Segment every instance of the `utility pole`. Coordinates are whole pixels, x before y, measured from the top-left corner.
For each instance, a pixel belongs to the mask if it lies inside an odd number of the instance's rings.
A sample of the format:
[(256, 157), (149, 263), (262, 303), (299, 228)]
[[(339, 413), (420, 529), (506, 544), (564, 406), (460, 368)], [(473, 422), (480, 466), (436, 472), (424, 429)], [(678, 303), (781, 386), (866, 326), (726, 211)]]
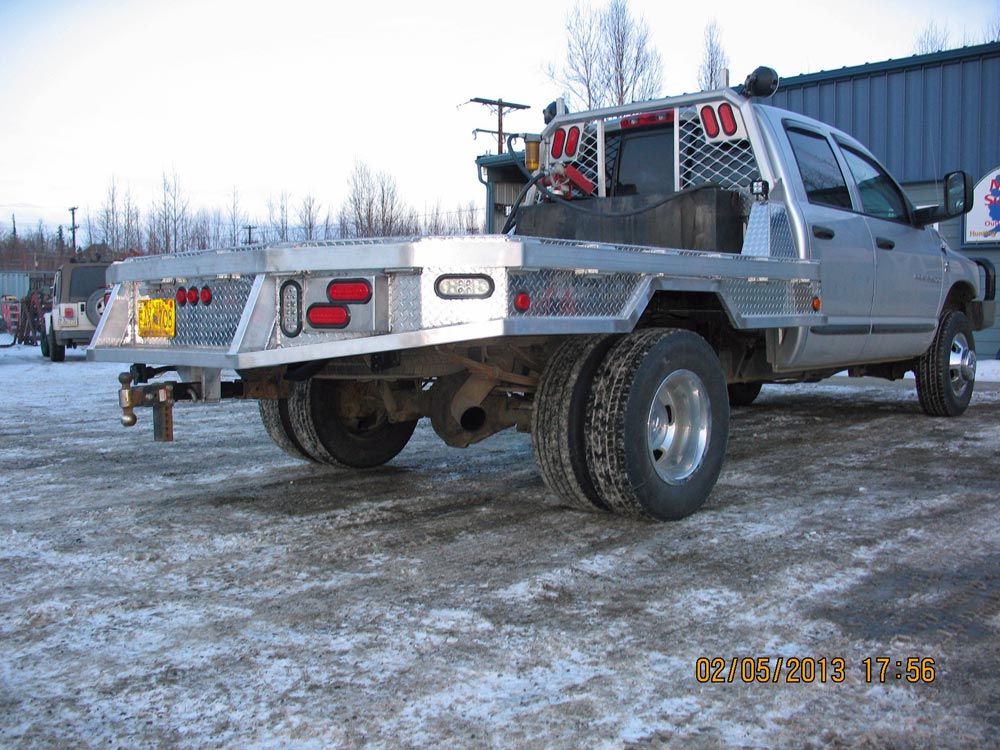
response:
[(73, 254), (77, 254), (77, 249), (76, 232), (79, 227), (76, 223), (75, 218), (75, 214), (78, 209), (76, 206), (68, 208), (71, 214), (71, 224), (72, 242)]
[(473, 133), (483, 132), (497, 135), (498, 149), (498, 154), (503, 154), (504, 150), (504, 138), (503, 119), (505, 111), (530, 109), (529, 105), (519, 104), (505, 101), (501, 99), (494, 100), (477, 97), (469, 100), (467, 103), (476, 103), (496, 109), (498, 118), (497, 127), (495, 131), (476, 128)]
[(247, 244), (249, 245), (253, 244), (252, 231), (257, 228), (256, 226), (246, 225), (245, 228), (247, 231)]

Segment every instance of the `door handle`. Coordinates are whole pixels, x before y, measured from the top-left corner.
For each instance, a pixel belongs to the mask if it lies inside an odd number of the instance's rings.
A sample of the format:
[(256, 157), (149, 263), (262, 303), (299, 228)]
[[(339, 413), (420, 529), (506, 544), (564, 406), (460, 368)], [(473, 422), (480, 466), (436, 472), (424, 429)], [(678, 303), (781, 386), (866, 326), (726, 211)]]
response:
[(895, 245), (894, 241), (890, 239), (882, 237), (876, 237), (876, 244), (878, 248), (886, 250), (890, 250), (894, 249)]
[(835, 231), (825, 226), (818, 225), (813, 225), (812, 232), (816, 238), (829, 240), (835, 238)]

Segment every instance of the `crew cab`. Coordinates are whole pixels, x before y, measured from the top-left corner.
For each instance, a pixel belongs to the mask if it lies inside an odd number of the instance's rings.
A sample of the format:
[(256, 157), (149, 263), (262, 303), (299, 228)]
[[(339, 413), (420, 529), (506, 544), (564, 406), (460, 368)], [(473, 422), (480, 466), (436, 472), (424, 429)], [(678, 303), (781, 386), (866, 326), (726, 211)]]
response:
[(958, 416), (972, 399), (976, 367), (973, 332), (995, 322), (995, 273), (987, 262), (970, 260), (949, 248), (932, 226), (969, 210), (972, 179), (958, 171), (943, 177), (940, 206), (917, 210), (871, 152), (846, 132), (761, 102), (777, 85), (777, 75), (762, 67), (741, 87), (578, 113), (558, 112), (539, 137), (526, 137), (525, 184), (503, 235), (293, 243), (128, 260), (109, 269), (113, 292), (88, 357), (133, 365), (119, 377), (122, 422), (135, 424), (137, 407), (152, 406), (155, 438), (172, 440), (174, 402), (258, 398), (264, 427), (277, 446), (304, 460), (358, 468), (378, 467), (400, 453), (423, 416), (447, 444), (465, 447), (509, 427), (531, 432), (539, 470), (549, 490), (569, 504), (659, 520), (681, 519), (706, 502), (724, 462), (731, 404), (752, 403), (762, 384), (814, 380), (838, 372), (896, 378), (915, 371), (919, 403), (930, 416)]

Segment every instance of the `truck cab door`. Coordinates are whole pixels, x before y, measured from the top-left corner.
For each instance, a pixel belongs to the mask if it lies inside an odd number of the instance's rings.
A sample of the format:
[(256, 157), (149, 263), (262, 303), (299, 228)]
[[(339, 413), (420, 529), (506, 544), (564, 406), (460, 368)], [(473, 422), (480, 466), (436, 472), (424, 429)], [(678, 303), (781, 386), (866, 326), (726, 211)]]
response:
[(820, 261), (820, 273), (822, 309), (828, 320), (826, 325), (802, 329), (779, 350), (775, 367), (786, 370), (842, 365), (859, 361), (870, 335), (875, 263), (871, 239), (864, 217), (855, 211), (842, 166), (827, 135), (791, 121), (785, 121), (785, 131), (801, 180), (801, 187), (794, 186), (812, 259)]
[(899, 186), (871, 155), (853, 146), (840, 143), (841, 151), (849, 169), (851, 182), (869, 231), (875, 259), (875, 286), (872, 310), (872, 335), (863, 353), (865, 361), (887, 361), (918, 355), (930, 345), (935, 331), (943, 287), (944, 255), (939, 237), (932, 230), (914, 225), (912, 207)]

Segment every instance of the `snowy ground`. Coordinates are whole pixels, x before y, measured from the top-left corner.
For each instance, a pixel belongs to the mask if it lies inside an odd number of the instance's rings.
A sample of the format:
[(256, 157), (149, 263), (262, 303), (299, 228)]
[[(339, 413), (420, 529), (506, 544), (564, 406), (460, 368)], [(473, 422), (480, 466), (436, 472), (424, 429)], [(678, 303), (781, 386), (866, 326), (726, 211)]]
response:
[[(1000, 391), (984, 383), (964, 418), (926, 419), (908, 386), (768, 386), (755, 406), (735, 412), (727, 468), (704, 510), (677, 524), (653, 525), (567, 510), (548, 497), (533, 464), (529, 436), (508, 432), (464, 451), (445, 447), (423, 425), (402, 455), (382, 470), (362, 473), (301, 465), (270, 445), (252, 403), (176, 409), (177, 443), (153, 444), (148, 411), (132, 431), (118, 426), (116, 366), (88, 363), (73, 350), (62, 365), (43, 361), (35, 348), (0, 349), (0, 747), (9, 748), (693, 748), (974, 748), (1000, 746), (1000, 481)], [(784, 659), (778, 681), (703, 684), (695, 669), (702, 658), (725, 658), (724, 681), (734, 657)], [(933, 683), (897, 679), (909, 657), (934, 660)], [(814, 682), (789, 682), (788, 658), (809, 656), (818, 662)], [(866, 680), (864, 659), (889, 658), (885, 679)], [(844, 681), (832, 682), (838, 657), (844, 661)], [(819, 682), (819, 659), (827, 659), (828, 682)]]

